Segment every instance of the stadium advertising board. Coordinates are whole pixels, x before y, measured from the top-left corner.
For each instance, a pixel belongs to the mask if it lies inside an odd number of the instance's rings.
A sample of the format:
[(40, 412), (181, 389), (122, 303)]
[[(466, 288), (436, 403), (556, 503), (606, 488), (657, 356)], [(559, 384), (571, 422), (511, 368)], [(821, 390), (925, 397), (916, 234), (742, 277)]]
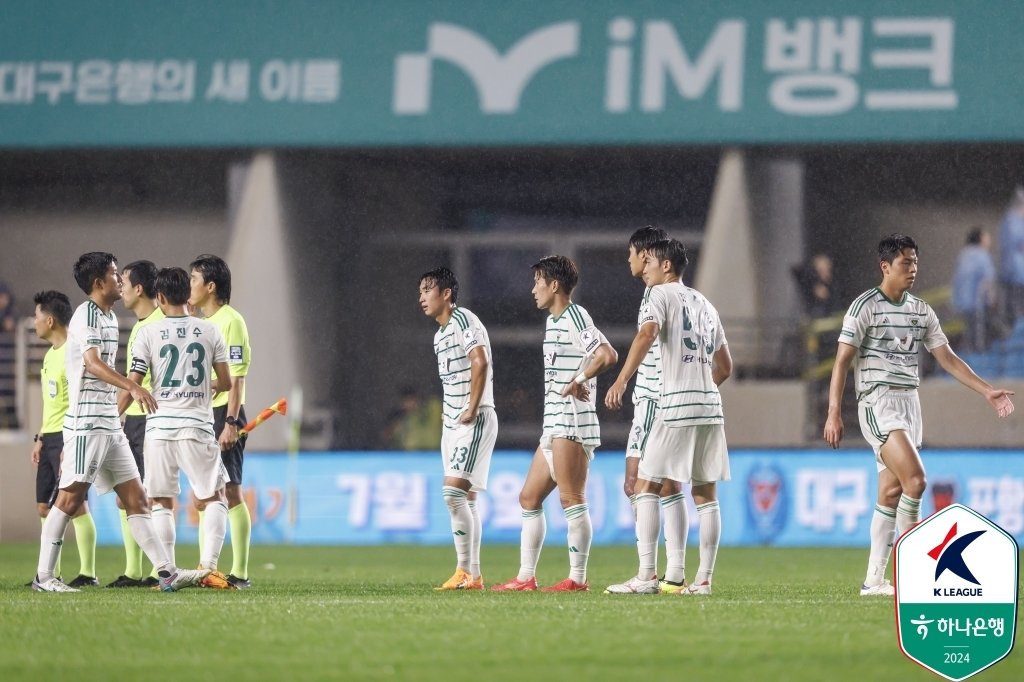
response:
[(297, 0), (149, 3), (86, 0), (65, 2), (10, 3), (0, 24), (0, 147), (125, 146), (310, 146), (570, 144), (997, 140), (1024, 139), (1024, 85), (1015, 68), (1024, 61), (1017, 0), (966, 3), (943, 0), (839, 2), (727, 0), (709, 5), (699, 0), (569, 0), (541, 3), (497, 3), (480, 0), (432, 0), (388, 3)]
[[(255, 454), (246, 458), (244, 493), (253, 513), (253, 542), (319, 544), (450, 543), (450, 518), (441, 495), (442, 473), (439, 455), (377, 452), (306, 453), (291, 463), (285, 454)], [(867, 451), (804, 451), (742, 450), (731, 453), (732, 481), (719, 485), (723, 545), (830, 546), (867, 546), (876, 490), (874, 457)], [(1024, 542), (1024, 451), (925, 451), (930, 483), (922, 508), (923, 515), (959, 502), (990, 518), (1018, 540)], [(479, 496), (485, 543), (518, 543), (521, 524), (518, 496), (531, 455), (521, 451), (500, 451), (493, 458), (488, 491)], [(633, 543), (635, 539), (632, 510), (622, 492), (623, 452), (599, 450), (591, 470), (588, 493), (596, 544)], [(111, 495), (93, 502), (100, 544), (121, 544), (119, 517)], [(549, 543), (563, 542), (565, 521), (554, 495), (546, 503)], [(197, 519), (185, 511), (189, 494), (186, 489), (178, 513), (178, 539), (185, 542), (195, 541)], [(688, 496), (691, 525), (696, 530), (697, 515)]]

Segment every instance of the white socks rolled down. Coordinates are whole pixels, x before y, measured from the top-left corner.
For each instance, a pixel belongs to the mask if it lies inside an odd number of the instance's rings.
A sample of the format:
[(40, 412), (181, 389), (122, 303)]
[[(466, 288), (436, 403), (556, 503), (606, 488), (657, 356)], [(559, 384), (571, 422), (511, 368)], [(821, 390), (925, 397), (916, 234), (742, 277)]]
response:
[(700, 546), (699, 551), (700, 562), (694, 582), (695, 586), (706, 582), (711, 582), (721, 535), (721, 520), (719, 504), (717, 500), (698, 505)]
[(40, 551), (37, 569), (37, 578), (40, 583), (45, 583), (54, 577), (54, 569), (61, 550), (66, 530), (72, 519), (57, 507), (53, 506), (42, 525), (40, 541)]
[(894, 542), (896, 525), (896, 510), (888, 507), (883, 507), (876, 504), (872, 518), (870, 529), (870, 538), (871, 542), (869, 558), (864, 584), (869, 587), (880, 584), (884, 579)]
[(451, 518), (451, 529), (457, 556), (458, 567), (468, 572), (472, 566), (470, 558), (471, 552), (473, 527), (474, 523), (472, 513), (468, 505), (468, 492), (452, 486), (444, 486), (441, 491)]
[(668, 582), (679, 584), (685, 580), (685, 558), (688, 530), (688, 512), (683, 493), (662, 497), (660, 501), (663, 520), (667, 562), (664, 578)]
[(522, 510), (521, 551), (521, 565), (517, 579), (524, 582), (535, 576), (536, 568), (544, 541), (546, 533), (546, 521), (543, 508), (535, 510)]
[(225, 503), (215, 501), (207, 504), (202, 522), (203, 530), (203, 541), (200, 548), (200, 564), (205, 568), (213, 570), (217, 569), (227, 530), (228, 522), (228, 509)]
[(592, 524), (587, 503), (583, 503), (563, 509), (567, 523), (567, 534), (570, 569), (569, 577), (578, 584), (586, 583), (587, 566), (593, 535)]

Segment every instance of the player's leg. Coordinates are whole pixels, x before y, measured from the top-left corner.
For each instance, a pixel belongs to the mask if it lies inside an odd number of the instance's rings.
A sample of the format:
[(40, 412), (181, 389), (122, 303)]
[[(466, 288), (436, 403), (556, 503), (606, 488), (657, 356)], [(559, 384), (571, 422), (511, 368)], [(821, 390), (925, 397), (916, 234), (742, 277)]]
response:
[(79, 554), (80, 564), (80, 570), (78, 575), (67, 584), (73, 588), (98, 586), (99, 582), (96, 573), (95, 563), (96, 553), (96, 528), (94, 520), (90, 512), (87, 500), (83, 502), (78, 511), (72, 520), (75, 534), (76, 546)]
[(495, 591), (533, 591), (537, 589), (535, 574), (546, 533), (546, 520), (544, 516), (543, 502), (556, 486), (551, 465), (543, 448), (537, 447), (518, 500), (522, 508), (523, 524), (521, 534), (521, 561), (519, 571), (515, 579), (491, 587)]
[(60, 582), (54, 575), (55, 567), (68, 525), (87, 497), (90, 485), (86, 480), (74, 481), (71, 476), (66, 477), (62, 475), (61, 484), (66, 484), (59, 491), (55, 502), (43, 524), (40, 541), (40, 550), (36, 574), (31, 587), (36, 591), (61, 592), (77, 590)]
[(444, 427), (442, 435), (441, 456), (444, 474), (442, 492), (442, 497), (450, 516), (450, 526), (456, 555), (457, 565), (451, 577), (435, 589), (441, 591), (461, 589), (466, 583), (472, 580), (470, 566), (473, 526), (473, 517), (469, 505), (469, 497), (472, 485), (464, 471), (469, 459), (469, 455), (476, 433), (482, 430), (482, 420), (478, 417), (477, 422), (472, 425), (457, 424), (454, 428)]
[(891, 431), (880, 451), (881, 460), (897, 479), (902, 492), (896, 506), (896, 530), (898, 535), (902, 535), (920, 522), (920, 511), (921, 499), (926, 488), (926, 477), (924, 467), (918, 452), (907, 431), (900, 429)]
[(711, 594), (711, 584), (721, 536), (721, 518), (719, 504), (717, 498), (717, 486), (715, 481), (708, 482), (694, 480), (691, 491), (699, 517), (699, 567), (692, 584), (685, 592), (700, 595)]
[[(36, 489), (37, 511), (40, 519), (41, 527), (45, 524), (47, 516), (58, 492), (58, 483), (60, 475), (61, 457), (63, 442), (61, 434), (54, 434), (57, 440), (56, 448), (49, 447), (49, 434), (44, 434), (36, 476)], [(61, 570), (61, 553), (59, 550), (53, 572), (58, 578), (62, 575)], [(32, 586), (31, 581), (27, 585)]]
[(896, 507), (902, 493), (897, 477), (886, 468), (880, 468), (878, 475), (878, 495), (870, 527), (870, 553), (865, 578), (860, 590), (861, 596), (891, 596), (894, 592), (892, 585), (885, 577), (895, 538), (896, 518)]
[(687, 506), (681, 483), (665, 478), (660, 493), (661, 513), (665, 539), (667, 565), (661, 587), (663, 592), (676, 593), (685, 586), (685, 557), (689, 523)]
[(552, 463), (559, 492), (559, 500), (567, 522), (567, 536), (570, 570), (567, 579), (543, 589), (545, 591), (588, 591), (587, 568), (593, 533), (591, 519), (585, 493), (591, 456), (580, 442), (556, 436), (551, 442)]
[[(228, 515), (232, 552), (232, 567), (228, 577), (234, 586), (239, 589), (251, 587), (248, 568), (250, 552), (252, 525), (251, 515), (243, 496), (242, 485), (245, 439), (240, 439), (230, 450), (220, 452), (230, 479), (225, 487), (228, 509)], [(226, 414), (226, 407), (215, 409), (215, 432), (218, 438), (223, 426), (223, 418)], [(244, 407), (239, 410), (238, 421), (240, 427), (246, 424)], [(221, 421), (217, 423), (217, 415), (220, 414)]]
[[(141, 586), (144, 573), (143, 568), (143, 553), (133, 536), (127, 520), (127, 514), (119, 497), (115, 502), (119, 512), (122, 540), (125, 552), (125, 568), (123, 574), (106, 586), (109, 587), (130, 587)], [(145, 415), (129, 415), (125, 417), (124, 432), (140, 473), (140, 477), (144, 477), (144, 443), (146, 419)]]
[[(225, 487), (229, 475), (223, 464), (217, 444), (212, 439), (208, 441), (186, 439), (173, 442), (169, 459), (173, 460), (188, 478), (193, 491), (205, 509), (202, 521), (203, 531), (203, 541), (200, 548), (200, 567), (216, 572), (228, 527), (228, 511)], [(173, 480), (166, 481), (163, 487), (168, 499), (175, 499), (181, 490), (176, 475)], [(223, 577), (223, 585), (219, 584), (206, 586), (229, 587), (226, 576), (218, 573), (218, 577)], [(147, 480), (147, 489), (151, 484)]]

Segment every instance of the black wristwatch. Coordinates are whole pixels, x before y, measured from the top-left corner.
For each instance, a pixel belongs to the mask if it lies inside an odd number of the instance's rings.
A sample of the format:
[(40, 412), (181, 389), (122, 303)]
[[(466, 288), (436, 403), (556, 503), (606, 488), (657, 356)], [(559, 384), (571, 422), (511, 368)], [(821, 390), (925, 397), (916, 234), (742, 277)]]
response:
[(236, 428), (240, 426), (240, 424), (237, 418), (232, 416), (225, 416), (225, 424), (235, 426)]
[(40, 435), (37, 433), (35, 433), (33, 438), (33, 442), (39, 442), (41, 439)]

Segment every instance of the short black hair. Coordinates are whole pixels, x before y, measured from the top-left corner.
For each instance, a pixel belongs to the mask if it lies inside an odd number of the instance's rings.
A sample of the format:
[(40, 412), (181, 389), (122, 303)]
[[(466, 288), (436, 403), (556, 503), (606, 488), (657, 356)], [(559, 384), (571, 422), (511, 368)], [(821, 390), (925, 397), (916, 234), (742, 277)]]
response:
[(199, 272), (202, 276), (205, 283), (213, 282), (216, 287), (216, 295), (219, 301), (224, 304), (230, 303), (231, 291), (231, 273), (225, 261), (216, 255), (208, 254), (201, 254), (189, 265), (190, 269)]
[(629, 240), (629, 245), (633, 247), (637, 254), (643, 251), (646, 251), (653, 243), (669, 239), (669, 235), (664, 229), (658, 228), (649, 225), (638, 229), (632, 234)]
[(161, 268), (156, 275), (154, 282), (155, 293), (164, 295), (170, 305), (183, 305), (187, 303), (190, 293), (190, 287), (189, 274), (179, 267)]
[(878, 246), (879, 262), (884, 261), (891, 264), (905, 249), (910, 248), (919, 253), (918, 247), (915, 241), (910, 237), (902, 234), (894, 233), (882, 238)]
[(39, 307), (42, 312), (52, 316), (62, 327), (67, 327), (70, 322), (72, 315), (72, 308), (68, 297), (61, 292), (50, 290), (45, 290), (34, 295), (34, 303)]
[(459, 290), (459, 283), (454, 273), (449, 269), (442, 266), (423, 274), (419, 279), (420, 284), (426, 280), (433, 281), (443, 295), (443, 291), (446, 289), (451, 289), (451, 303), (456, 304)]
[(73, 268), (73, 274), (77, 284), (86, 295), (91, 295), (95, 281), (105, 279), (109, 266), (117, 260), (111, 253), (103, 252), (89, 252), (80, 256)]
[(157, 275), (158, 269), (154, 263), (148, 260), (138, 260), (130, 263), (122, 267), (122, 272), (127, 273), (127, 278), (131, 286), (142, 286), (144, 295), (148, 298), (152, 299), (156, 297), (155, 281)]
[(982, 237), (985, 231), (980, 227), (973, 227), (969, 232), (967, 237), (966, 244), (969, 245), (978, 245), (981, 243)]
[(535, 274), (539, 274), (548, 282), (557, 281), (566, 295), (570, 295), (579, 282), (579, 272), (575, 263), (566, 256), (558, 255), (551, 255), (543, 258), (533, 265), (532, 269)]
[(668, 261), (672, 263), (673, 270), (675, 274), (681, 277), (685, 268), (688, 263), (688, 255), (685, 246), (679, 241), (675, 239), (665, 239), (651, 244), (646, 250), (649, 256), (656, 258), (659, 262)]

